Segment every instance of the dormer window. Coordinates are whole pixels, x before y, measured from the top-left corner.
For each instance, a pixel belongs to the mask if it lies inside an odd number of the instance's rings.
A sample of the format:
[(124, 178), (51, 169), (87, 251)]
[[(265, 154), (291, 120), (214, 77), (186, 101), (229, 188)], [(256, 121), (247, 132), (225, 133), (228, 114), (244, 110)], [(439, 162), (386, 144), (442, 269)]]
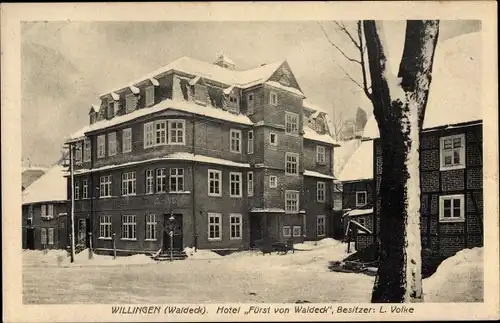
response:
[(108, 118), (112, 118), (114, 115), (114, 110), (113, 101), (109, 100), (107, 103), (107, 116)]
[(255, 105), (254, 94), (252, 93), (248, 93), (247, 96), (247, 110), (248, 114), (253, 114), (254, 112), (254, 103)]
[(113, 107), (115, 117), (117, 114), (118, 116), (119, 110), (119, 101), (113, 101)]
[(202, 104), (206, 104), (207, 96), (207, 91), (206, 86), (198, 84), (194, 85), (195, 93), (194, 97), (195, 101)]
[(232, 112), (239, 113), (239, 102), (238, 97), (232, 94), (230, 94), (229, 97), (229, 101), (228, 110)]
[(155, 96), (154, 86), (148, 86), (145, 90), (145, 103), (146, 107), (148, 107), (154, 105), (155, 99), (154, 94)]
[(126, 111), (127, 113), (131, 112), (135, 110), (135, 98), (134, 94), (130, 94), (126, 95)]

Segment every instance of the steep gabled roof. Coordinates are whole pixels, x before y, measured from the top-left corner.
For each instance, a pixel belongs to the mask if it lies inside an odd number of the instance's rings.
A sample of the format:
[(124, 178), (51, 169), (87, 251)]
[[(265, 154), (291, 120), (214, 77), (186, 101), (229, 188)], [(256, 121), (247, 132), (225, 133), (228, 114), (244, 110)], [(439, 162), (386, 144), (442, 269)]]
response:
[(25, 190), (27, 188), (38, 179), (45, 174), (46, 170), (47, 169), (33, 168), (35, 169), (28, 168), (27, 169), (23, 169), (22, 176), (22, 186)]
[(63, 201), (67, 200), (67, 182), (64, 176), (66, 169), (60, 165), (55, 165), (42, 176), (22, 192), (22, 203), (25, 204), (58, 201)]
[(342, 182), (351, 181), (356, 181), (369, 179), (373, 178), (373, 140), (367, 140), (362, 142), (359, 146), (349, 159), (347, 163), (343, 168), (338, 177), (338, 180)]

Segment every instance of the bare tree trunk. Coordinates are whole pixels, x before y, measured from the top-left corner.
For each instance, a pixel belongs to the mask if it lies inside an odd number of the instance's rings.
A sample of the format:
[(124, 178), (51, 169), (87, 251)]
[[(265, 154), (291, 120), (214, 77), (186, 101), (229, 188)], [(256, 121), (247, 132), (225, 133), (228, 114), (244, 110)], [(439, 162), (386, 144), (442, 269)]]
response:
[(374, 114), (379, 126), (382, 152), (382, 177), (380, 189), (380, 229), (379, 233), (380, 263), (372, 294), (372, 302), (416, 302), (422, 300), (421, 255), (420, 210), (419, 137), (423, 121), (431, 79), (433, 58), (439, 30), (439, 21), (407, 21), (405, 44), (398, 77), (392, 74), (388, 66), (386, 46), (381, 22), (364, 21), (363, 26), (367, 48), (372, 86), (371, 98), (374, 108)]

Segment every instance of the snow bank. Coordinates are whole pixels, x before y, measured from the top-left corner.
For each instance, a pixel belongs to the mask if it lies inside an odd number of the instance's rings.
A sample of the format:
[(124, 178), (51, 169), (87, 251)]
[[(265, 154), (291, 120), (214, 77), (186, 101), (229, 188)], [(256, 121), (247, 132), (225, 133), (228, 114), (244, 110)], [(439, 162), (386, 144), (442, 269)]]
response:
[(332, 238), (326, 238), (316, 241), (305, 241), (301, 243), (294, 244), (294, 248), (298, 250), (312, 250), (323, 247), (332, 247), (337, 246), (342, 243), (339, 241)]
[(156, 263), (156, 262), (148, 256), (143, 254), (139, 254), (130, 256), (122, 257), (117, 257), (113, 260), (113, 256), (101, 255), (93, 254), (93, 258), (89, 260), (89, 251), (90, 250), (86, 249), (75, 255), (75, 262), (71, 264), (69, 256), (64, 263), (66, 267), (71, 266), (81, 267), (82, 266), (112, 266), (121, 265), (125, 266), (128, 265), (142, 265)]
[(194, 248), (186, 247), (184, 250), (188, 257), (188, 259), (215, 259), (223, 257), (214, 252), (210, 250), (202, 250), (198, 249), (195, 253)]
[(475, 248), (471, 249), (464, 249), (453, 256), (443, 261), (434, 274), (423, 281), (424, 300), (427, 302), (482, 302), (484, 298), (483, 293), (483, 248)]

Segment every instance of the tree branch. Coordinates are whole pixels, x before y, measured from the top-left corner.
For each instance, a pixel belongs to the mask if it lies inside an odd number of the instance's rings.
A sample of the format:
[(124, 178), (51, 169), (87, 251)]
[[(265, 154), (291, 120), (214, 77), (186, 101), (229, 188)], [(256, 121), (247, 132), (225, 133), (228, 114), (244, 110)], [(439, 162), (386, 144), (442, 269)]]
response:
[(318, 20), (318, 23), (322, 30), (326, 38), (331, 45), (338, 51), (348, 60), (356, 63), (361, 64), (361, 61), (354, 59), (350, 57), (330, 39), (326, 31), (320, 22)]
[(334, 22), (340, 30), (344, 32), (350, 39), (355, 46), (359, 49), (361, 50), (361, 46), (359, 42), (358, 44), (357, 42), (353, 37), (350, 32), (346, 29), (345, 25), (342, 24), (335, 21)]
[(360, 57), (362, 74), (363, 82), (363, 89), (365, 94), (368, 98), (371, 102), (372, 100), (372, 95), (370, 91), (371, 85), (369, 88), (368, 85), (366, 67), (364, 58), (365, 54), (365, 50), (366, 46), (363, 44), (362, 29), (361, 21), (358, 21), (357, 26), (357, 31), (358, 37), (360, 44), (358, 48), (360, 52)]

